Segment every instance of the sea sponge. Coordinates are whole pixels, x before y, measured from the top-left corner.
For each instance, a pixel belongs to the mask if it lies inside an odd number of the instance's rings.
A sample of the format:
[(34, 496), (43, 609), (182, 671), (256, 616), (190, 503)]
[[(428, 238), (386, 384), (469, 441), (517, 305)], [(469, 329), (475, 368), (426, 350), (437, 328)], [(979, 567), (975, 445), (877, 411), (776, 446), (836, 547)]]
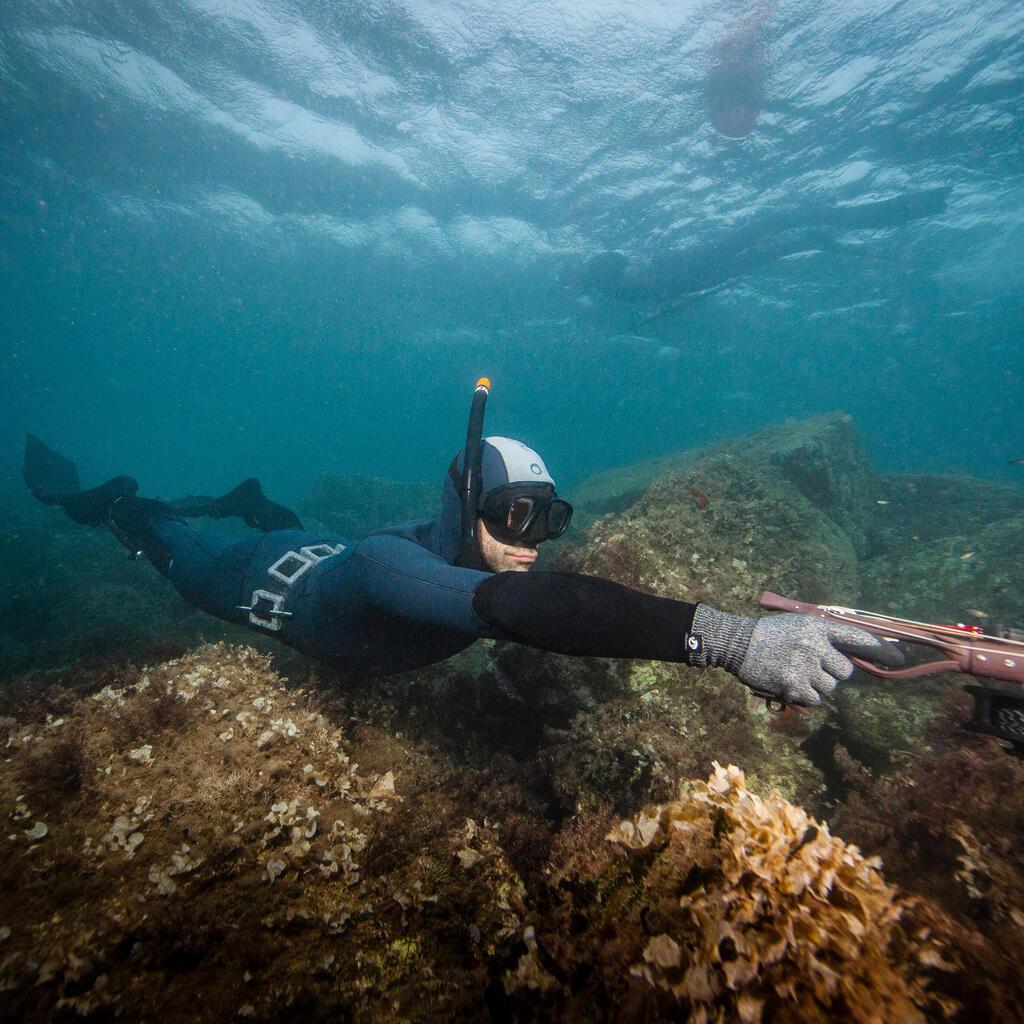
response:
[(654, 919), (659, 927), (630, 971), (634, 978), (675, 997), (692, 1021), (832, 1020), (883, 1021), (926, 1021), (950, 1015), (957, 1006), (929, 989), (930, 973), (955, 969), (948, 950), (930, 930), (910, 924), (915, 902), (901, 899), (880, 874), (878, 860), (866, 858), (773, 790), (765, 799), (747, 790), (742, 770), (716, 764), (707, 783), (696, 783), (691, 792), (615, 828), (608, 838), (632, 851), (633, 858), (654, 859), (643, 881), (653, 906), (667, 889), (673, 898), (661, 901)]

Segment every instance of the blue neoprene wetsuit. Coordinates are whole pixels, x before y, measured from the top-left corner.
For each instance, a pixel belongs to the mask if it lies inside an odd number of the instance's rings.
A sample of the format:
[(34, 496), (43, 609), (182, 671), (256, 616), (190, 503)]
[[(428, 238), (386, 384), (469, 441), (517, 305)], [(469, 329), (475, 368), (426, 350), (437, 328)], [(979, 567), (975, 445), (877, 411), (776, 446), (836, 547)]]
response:
[(166, 576), (187, 601), (214, 615), (270, 635), (304, 653), (352, 673), (381, 676), (442, 661), (482, 637), (508, 639), (545, 650), (572, 655), (689, 661), (686, 639), (695, 605), (639, 592), (604, 579), (573, 573), (486, 572), (454, 566), (459, 532), (441, 519), (407, 523), (378, 532), (353, 545), (338, 535), (281, 529), (241, 542), (216, 533), (195, 530), (176, 520), (154, 523), (152, 533), (171, 553)]
[[(440, 516), (387, 527), (354, 544), (339, 535), (284, 528), (239, 541), (168, 519), (151, 523), (151, 533), (163, 549), (153, 561), (188, 601), (216, 616), (272, 636), (302, 652), (354, 674), (384, 675), (432, 664), (463, 650), (479, 638), (506, 639), (564, 654), (688, 661), (690, 654), (685, 644), (695, 605), (645, 594), (603, 579), (572, 573), (528, 572), (495, 573), (460, 567), (462, 504), (454, 482), (457, 473), (448, 472), (443, 485)], [(495, 450), (485, 451), (483, 474), (492, 486), (510, 479)], [(520, 445), (538, 464), (540, 456)]]
[(474, 612), (473, 600), (478, 585), (494, 574), (454, 566), (438, 552), (438, 522), (433, 520), (404, 524), (369, 536), (355, 545), (339, 535), (280, 530), (240, 541), (218, 533), (197, 530), (175, 520), (154, 525), (153, 532), (172, 552), (167, 577), (187, 601), (220, 618), (253, 628), (318, 659), (351, 671), (371, 675), (389, 674), (439, 661), (469, 646), (475, 639), (500, 635)]

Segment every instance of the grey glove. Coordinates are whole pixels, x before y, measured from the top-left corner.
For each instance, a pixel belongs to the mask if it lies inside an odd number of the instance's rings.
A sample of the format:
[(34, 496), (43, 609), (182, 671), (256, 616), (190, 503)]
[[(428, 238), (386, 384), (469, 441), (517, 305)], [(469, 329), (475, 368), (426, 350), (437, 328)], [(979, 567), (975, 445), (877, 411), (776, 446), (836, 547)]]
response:
[(896, 646), (853, 626), (807, 615), (785, 614), (757, 619), (735, 616), (698, 604), (690, 636), (700, 638), (699, 643), (691, 643), (690, 664), (721, 667), (734, 674), (757, 695), (793, 704), (815, 706), (834, 689), (837, 681), (849, 678), (854, 666), (845, 655), (855, 655), (889, 667), (903, 664), (903, 656)]

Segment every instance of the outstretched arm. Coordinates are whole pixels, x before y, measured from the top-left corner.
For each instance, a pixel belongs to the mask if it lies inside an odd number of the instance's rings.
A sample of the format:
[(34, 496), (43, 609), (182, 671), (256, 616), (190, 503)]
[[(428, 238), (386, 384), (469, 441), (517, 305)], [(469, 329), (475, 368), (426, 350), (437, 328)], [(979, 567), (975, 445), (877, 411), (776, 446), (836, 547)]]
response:
[(584, 656), (639, 658), (683, 662), (689, 662), (686, 641), (697, 605), (646, 594), (608, 580), (574, 573), (540, 572), (536, 573), (509, 573), (490, 576), (477, 587), (472, 605), (478, 615), (510, 639), (557, 653)]
[(486, 578), (476, 589), (472, 606), (480, 618), (511, 639), (540, 648), (566, 654), (654, 659), (725, 668), (760, 696), (813, 707), (854, 669), (846, 654), (853, 654), (888, 664), (903, 658), (892, 646), (863, 631), (810, 616), (788, 614), (759, 619), (729, 615), (706, 606), (648, 595), (600, 578), (567, 573), (506, 573)]
[(361, 543), (346, 568), (359, 578), (365, 597), (380, 611), (399, 618), (485, 637), (505, 638), (536, 648), (569, 655), (660, 660), (726, 668), (760, 696), (812, 706), (854, 670), (844, 651), (887, 663), (898, 655), (891, 646), (863, 631), (808, 616), (789, 614), (758, 619), (729, 615), (703, 605), (650, 595), (602, 578), (572, 573), (487, 573), (451, 566), (419, 546), (398, 537), (375, 535)]

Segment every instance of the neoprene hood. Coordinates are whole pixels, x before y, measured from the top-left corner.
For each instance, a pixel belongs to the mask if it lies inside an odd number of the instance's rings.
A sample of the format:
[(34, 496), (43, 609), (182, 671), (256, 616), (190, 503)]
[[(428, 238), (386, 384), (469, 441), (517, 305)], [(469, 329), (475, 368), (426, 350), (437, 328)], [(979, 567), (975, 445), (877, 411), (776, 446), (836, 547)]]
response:
[[(493, 436), (483, 440), (481, 447), (480, 492), (485, 495), (494, 489), (517, 483), (547, 484), (554, 488), (554, 483), (540, 455), (522, 442), (507, 437)], [(441, 536), (442, 556), (449, 560), (457, 559), (460, 551), (461, 538), (462, 496), (460, 491), (466, 454), (463, 449), (453, 460), (446, 475), (442, 495)], [(472, 568), (482, 568), (479, 564)]]

